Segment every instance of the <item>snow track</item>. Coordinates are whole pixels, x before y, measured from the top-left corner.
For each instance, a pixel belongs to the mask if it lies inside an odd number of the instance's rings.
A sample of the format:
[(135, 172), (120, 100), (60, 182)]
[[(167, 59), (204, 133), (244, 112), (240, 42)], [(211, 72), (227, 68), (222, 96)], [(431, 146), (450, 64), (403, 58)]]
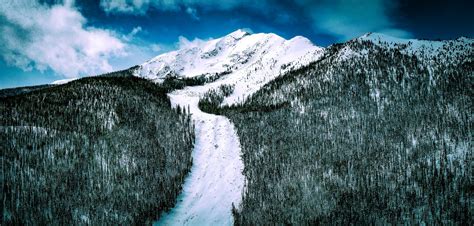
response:
[(186, 89), (173, 92), (169, 96), (173, 107), (178, 105), (187, 109), (189, 105), (190, 112), (195, 123), (196, 137), (196, 141), (192, 156), (193, 158), (193, 165), (190, 173), (185, 181), (182, 192), (178, 198), (176, 206), (167, 213), (163, 214), (156, 225), (233, 225), (233, 219), (231, 211), (233, 203), (237, 208), (241, 201), (244, 182), (244, 176), (242, 175), (243, 165), (239, 140), (233, 124), (226, 117), (214, 115), (202, 112), (198, 107), (199, 96), (208, 89), (205, 85), (197, 87), (187, 87)]

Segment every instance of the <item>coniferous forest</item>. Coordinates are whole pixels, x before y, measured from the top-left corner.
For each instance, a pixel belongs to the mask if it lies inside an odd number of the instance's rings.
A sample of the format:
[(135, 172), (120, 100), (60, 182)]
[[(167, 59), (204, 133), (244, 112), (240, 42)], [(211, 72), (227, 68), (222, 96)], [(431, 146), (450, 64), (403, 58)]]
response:
[(173, 207), (185, 177), (189, 171), (192, 164), (191, 153), (194, 141), (194, 127), (187, 113), (171, 109), (167, 94), (173, 87), (169, 85), (157, 85), (144, 79), (127, 76), (127, 70), (117, 74), (81, 79), (64, 85), (40, 87), (16, 92), (10, 89), (0, 100), (0, 137), (2, 184), (2, 206), (3, 210), (2, 225), (43, 225), (47, 224), (64, 225), (88, 224), (95, 225), (112, 225), (149, 224), (158, 218), (161, 212)]
[[(424, 223), (429, 225), (458, 224), (472, 225), (474, 217), (474, 163), (472, 139), (473, 135), (474, 58), (473, 45), (462, 51), (468, 55), (461, 63), (446, 62), (441, 56), (425, 59), (413, 55), (401, 53), (403, 46), (389, 48), (369, 42), (357, 40), (330, 46), (322, 59), (305, 67), (282, 75), (262, 88), (241, 105), (220, 108), (214, 91), (199, 103), (208, 111), (225, 115), (234, 122), (242, 145), (244, 172), (247, 181), (241, 206), (233, 210), (236, 225), (285, 224), (305, 225), (318, 224), (417, 224)], [(355, 52), (354, 56), (341, 58), (347, 51)]]

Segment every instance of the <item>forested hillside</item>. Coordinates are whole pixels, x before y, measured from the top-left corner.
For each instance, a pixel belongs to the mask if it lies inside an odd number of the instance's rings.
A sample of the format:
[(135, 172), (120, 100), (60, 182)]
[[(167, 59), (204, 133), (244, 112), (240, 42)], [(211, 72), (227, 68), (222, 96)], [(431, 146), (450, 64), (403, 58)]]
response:
[[(236, 225), (284, 224), (384, 224), (389, 223), (404, 224), (461, 224), (472, 225), (474, 212), (473, 149), (472, 140), (474, 128), (473, 108), (474, 84), (474, 48), (472, 40), (463, 44), (455, 41), (442, 43), (441, 49), (434, 52), (410, 52), (411, 44), (389, 45), (379, 42), (358, 39), (330, 46), (322, 58), (308, 66), (281, 76), (262, 88), (242, 105), (222, 108), (206, 106), (207, 110), (228, 116), (236, 125), (242, 148), (245, 167), (244, 174), (247, 180), (242, 206), (234, 211)], [(201, 105), (213, 103), (204, 98)]]
[(75, 225), (79, 224), (108, 225), (148, 224), (157, 219), (161, 212), (173, 207), (186, 175), (192, 164), (191, 153), (194, 141), (194, 127), (188, 114), (171, 109), (166, 93), (173, 88), (168, 84), (157, 85), (143, 79), (126, 76), (127, 71), (122, 71), (118, 77), (111, 74), (107, 76), (81, 79), (62, 85), (44, 88), (21, 94), (0, 99), (0, 145), (1, 153), (3, 225), (37, 224), (42, 225)]

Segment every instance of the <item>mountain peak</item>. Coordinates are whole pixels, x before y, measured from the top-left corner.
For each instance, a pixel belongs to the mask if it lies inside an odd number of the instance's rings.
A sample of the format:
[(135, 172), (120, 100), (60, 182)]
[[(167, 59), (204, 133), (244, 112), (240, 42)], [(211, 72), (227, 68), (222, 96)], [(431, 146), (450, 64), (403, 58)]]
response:
[(371, 41), (375, 43), (383, 42), (397, 44), (411, 44), (415, 43), (420, 44), (430, 44), (435, 43), (450, 42), (463, 42), (472, 43), (474, 39), (470, 38), (464, 37), (463, 36), (456, 39), (450, 40), (432, 40), (420, 39), (406, 38), (402, 38), (396, 37), (381, 33), (373, 32), (369, 32), (355, 39), (356, 40)]
[(253, 34), (251, 30), (247, 29), (237, 29), (236, 31), (229, 33), (231, 34), (226, 35), (226, 37), (233, 37), (235, 39), (240, 39), (244, 37), (245, 36)]
[(371, 32), (367, 33), (356, 39), (359, 40), (371, 41), (380, 42), (399, 43), (407, 42), (411, 40), (410, 39), (406, 39), (395, 37), (388, 35), (380, 33), (374, 32)]
[(170, 52), (162, 54), (139, 66), (133, 73), (137, 76), (147, 78), (161, 83), (168, 77), (189, 78), (195, 77), (211, 80), (218, 84), (235, 85), (235, 92), (224, 100), (224, 104), (231, 104), (240, 101), (277, 76), (288, 70), (304, 66), (317, 59), (321, 56), (324, 49), (314, 45), (307, 39), (300, 36), (287, 40), (273, 33), (263, 33), (253, 34), (245, 29), (239, 29), (223, 37), (202, 41), (191, 48), (183, 48)]

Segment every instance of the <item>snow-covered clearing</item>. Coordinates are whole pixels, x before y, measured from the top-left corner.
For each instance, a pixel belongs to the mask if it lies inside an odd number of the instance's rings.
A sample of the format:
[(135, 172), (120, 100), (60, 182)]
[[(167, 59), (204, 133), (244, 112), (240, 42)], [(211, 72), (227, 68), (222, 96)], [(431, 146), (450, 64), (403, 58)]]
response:
[(199, 96), (212, 87), (204, 86), (197, 87), (189, 87), (169, 94), (170, 99), (173, 106), (179, 105), (187, 109), (189, 105), (190, 112), (195, 123), (196, 135), (196, 141), (192, 156), (193, 158), (193, 165), (190, 173), (185, 181), (182, 192), (178, 198), (176, 206), (170, 211), (162, 215), (156, 225), (233, 225), (233, 219), (231, 211), (233, 203), (237, 208), (241, 201), (244, 182), (244, 176), (242, 175), (243, 163), (240, 156), (241, 154), (240, 144), (234, 126), (226, 117), (214, 115), (202, 112), (198, 107)]

